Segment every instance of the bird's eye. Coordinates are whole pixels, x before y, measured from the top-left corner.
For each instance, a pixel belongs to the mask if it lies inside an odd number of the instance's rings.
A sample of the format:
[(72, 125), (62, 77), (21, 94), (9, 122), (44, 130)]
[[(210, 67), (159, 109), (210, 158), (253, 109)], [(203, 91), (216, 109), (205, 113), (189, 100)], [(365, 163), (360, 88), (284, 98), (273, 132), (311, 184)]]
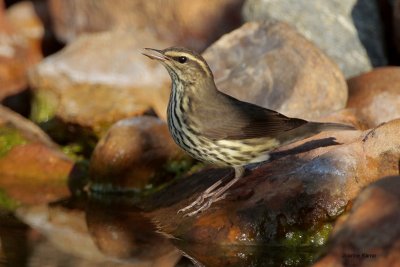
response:
[(177, 57), (176, 59), (178, 62), (183, 64), (183, 63), (187, 62), (187, 57), (183, 56), (179, 56), (181, 57)]

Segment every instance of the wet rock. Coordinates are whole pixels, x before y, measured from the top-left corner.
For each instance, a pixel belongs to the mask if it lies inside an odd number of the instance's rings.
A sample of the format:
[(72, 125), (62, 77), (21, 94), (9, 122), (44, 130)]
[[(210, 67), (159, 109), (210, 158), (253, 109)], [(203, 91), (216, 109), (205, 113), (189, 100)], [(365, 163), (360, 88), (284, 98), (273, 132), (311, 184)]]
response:
[(16, 95), (27, 89), (27, 70), (39, 62), (42, 58), (41, 47), (41, 42), (44, 32), (43, 26), (36, 14), (32, 3), (27, 1), (16, 4), (5, 11), (3, 9), (2, 0), (0, 6), (0, 95), (0, 101), (2, 101), (7, 97)]
[(188, 47), (199, 50), (203, 49), (222, 34), (231, 30), (240, 25), (240, 11), (243, 0), (190, 1), (168, 0), (145, 1), (137, 0), (117, 0), (112, 2), (105, 0), (75, 0), (71, 1), (51, 0), (49, 2), (56, 32), (60, 39), (67, 42), (71, 41), (83, 33), (94, 32), (116, 29), (129, 29), (135, 36), (138, 32), (147, 31), (151, 35), (173, 44)]
[(155, 232), (150, 222), (145, 218), (133, 207), (129, 205), (112, 205), (112, 199), (105, 200), (106, 204), (93, 200), (88, 203), (83, 200), (66, 199), (49, 205), (42, 205), (26, 207), (22, 207), (17, 210), (17, 217), (44, 236), (51, 242), (53, 248), (77, 258), (88, 260), (95, 266), (129, 266), (134, 263), (138, 266), (173, 266), (182, 255), (173, 247), (167, 239)]
[(168, 176), (167, 165), (176, 164), (180, 162), (188, 166), (191, 161), (181, 149), (175, 144), (170, 135), (166, 123), (158, 118), (147, 116), (121, 120), (112, 126), (97, 145), (93, 153), (90, 166), (91, 188), (97, 191), (122, 190), (122, 191), (142, 189), (151, 184), (155, 186)]
[[(32, 116), (35, 121), (43, 123), (54, 121), (61, 121), (64, 126), (69, 125), (100, 136), (113, 123), (123, 118), (141, 115), (152, 108), (164, 118), (169, 94), (169, 80), (167, 72), (161, 65), (145, 58), (138, 49), (148, 46), (153, 47), (157, 45), (163, 47), (167, 45), (148, 36), (119, 31), (117, 32), (107, 32), (82, 36), (58, 53), (46, 58), (31, 72), (30, 82), (34, 89), (35, 99), (32, 112)], [(62, 126), (57, 125), (57, 130)]]
[(36, 125), (8, 109), (0, 106), (0, 186), (9, 197), (23, 203), (40, 203), (47, 202), (68, 194), (68, 190), (65, 184), (68, 176), (74, 164), (74, 162), (59, 150), (56, 144), (51, 141)]
[(314, 266), (378, 266), (396, 266), (400, 261), (400, 256), (399, 252), (400, 244), (400, 214), (399, 210), (400, 202), (400, 176), (392, 176), (380, 180), (370, 185), (361, 192), (354, 204), (350, 212), (341, 222), (337, 224), (333, 230), (329, 246), (325, 255)]
[(349, 94), (349, 98), (347, 106), (356, 110), (357, 116), (365, 122), (369, 128), (377, 126), (381, 123), (389, 121), (393, 119), (400, 118), (400, 67), (386, 67), (384, 68), (379, 68), (348, 80)]
[(185, 178), (167, 188), (163, 193), (156, 195), (142, 206), (149, 211), (145, 214), (157, 223), (161, 232), (187, 242), (223, 245), (239, 244), (243, 245), (276, 244), (292, 247), (305, 246), (320, 246), (325, 243), (332, 222), (346, 210), (363, 187), (385, 176), (399, 174), (400, 140), (398, 136), (400, 129), (400, 120), (394, 120), (371, 130), (363, 132), (356, 131), (326, 132), (283, 148), (273, 153), (270, 161), (248, 169), (246, 174), (236, 185), (231, 188), (227, 197), (213, 204), (208, 210), (193, 217), (184, 217), (176, 212), (192, 202), (204, 190), (219, 179), (232, 177), (232, 169), (214, 169), (202, 171)]
[(217, 86), (220, 90), (239, 99), (278, 111), (288, 116), (306, 118), (315, 118), (343, 108), (347, 100), (347, 90), (344, 78), (337, 66), (317, 48), (288, 25), (277, 21), (269, 21), (264, 23), (253, 22), (247, 23), (240, 28), (224, 36), (207, 49), (203, 54), (214, 73)]
[(314, 42), (328, 55), (337, 63), (346, 77), (354, 76), (364, 72), (370, 70), (372, 66), (382, 66), (387, 64), (387, 59), (384, 50), (383, 28), (376, 1), (342, 1), (338, 0), (326, 2), (322, 0), (316, 1), (277, 1), (247, 0), (244, 5), (242, 13), (247, 21), (273, 18), (282, 20), (291, 24), (297, 28), (303, 35)]

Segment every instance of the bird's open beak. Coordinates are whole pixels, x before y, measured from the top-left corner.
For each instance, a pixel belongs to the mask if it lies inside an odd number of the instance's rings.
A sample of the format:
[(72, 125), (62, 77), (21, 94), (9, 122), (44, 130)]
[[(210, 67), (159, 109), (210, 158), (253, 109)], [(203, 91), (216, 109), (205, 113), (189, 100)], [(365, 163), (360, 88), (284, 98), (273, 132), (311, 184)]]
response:
[(141, 53), (146, 56), (150, 58), (151, 59), (159, 60), (160, 61), (164, 61), (169, 60), (169, 58), (163, 54), (161, 50), (159, 50), (151, 48), (145, 48), (141, 50)]

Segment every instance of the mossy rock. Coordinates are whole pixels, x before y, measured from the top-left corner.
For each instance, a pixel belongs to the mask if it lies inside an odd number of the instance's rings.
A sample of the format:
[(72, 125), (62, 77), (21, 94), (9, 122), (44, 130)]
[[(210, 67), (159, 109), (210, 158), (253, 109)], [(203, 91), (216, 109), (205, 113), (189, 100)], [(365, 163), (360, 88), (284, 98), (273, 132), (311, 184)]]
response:
[(0, 157), (1, 157), (5, 156), (8, 152), (16, 146), (21, 145), (23, 145), (27, 143), (27, 141), (21, 134), (18, 130), (12, 127), (4, 127), (0, 128)]
[(333, 227), (331, 223), (325, 223), (317, 229), (299, 230), (292, 230), (287, 232), (281, 242), (285, 246), (290, 247), (294, 247), (305, 246), (314, 247), (323, 246), (326, 242), (331, 231)]

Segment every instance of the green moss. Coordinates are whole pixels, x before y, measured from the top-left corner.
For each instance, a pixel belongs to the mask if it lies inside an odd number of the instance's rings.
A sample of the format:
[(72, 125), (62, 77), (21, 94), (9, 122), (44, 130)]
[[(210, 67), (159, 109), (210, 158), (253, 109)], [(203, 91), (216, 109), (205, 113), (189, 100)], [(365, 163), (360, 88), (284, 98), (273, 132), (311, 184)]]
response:
[(164, 170), (168, 173), (172, 173), (179, 177), (186, 173), (190, 170), (193, 165), (193, 161), (192, 160), (187, 158), (182, 158), (184, 159), (176, 160), (172, 160), (166, 163), (164, 167)]
[(82, 155), (82, 154), (84, 150), (81, 144), (75, 143), (71, 143), (62, 147), (62, 149), (63, 153), (64, 153), (71, 158), (77, 161), (78, 160), (82, 160), (84, 159)]
[(0, 207), (5, 209), (7, 210), (11, 210), (11, 211), (16, 209), (19, 205), (17, 201), (9, 197), (6, 192), (2, 189), (0, 189)]
[(2, 157), (6, 155), (12, 148), (18, 145), (22, 145), (27, 143), (27, 142), (17, 129), (13, 128), (2, 127), (4, 128), (0, 128), (0, 157)]
[(326, 223), (316, 230), (293, 230), (286, 233), (284, 238), (281, 241), (282, 245), (289, 247), (310, 246), (321, 246), (325, 244), (332, 229), (331, 223)]
[(331, 223), (326, 223), (316, 231), (311, 233), (308, 236), (307, 234), (306, 244), (312, 246), (321, 246), (325, 244), (333, 227)]
[(58, 103), (58, 101), (54, 93), (51, 92), (47, 90), (37, 90), (34, 94), (33, 103), (32, 101), (31, 118), (32, 120), (37, 123), (42, 123), (47, 122), (54, 117), (55, 114), (57, 109)]

